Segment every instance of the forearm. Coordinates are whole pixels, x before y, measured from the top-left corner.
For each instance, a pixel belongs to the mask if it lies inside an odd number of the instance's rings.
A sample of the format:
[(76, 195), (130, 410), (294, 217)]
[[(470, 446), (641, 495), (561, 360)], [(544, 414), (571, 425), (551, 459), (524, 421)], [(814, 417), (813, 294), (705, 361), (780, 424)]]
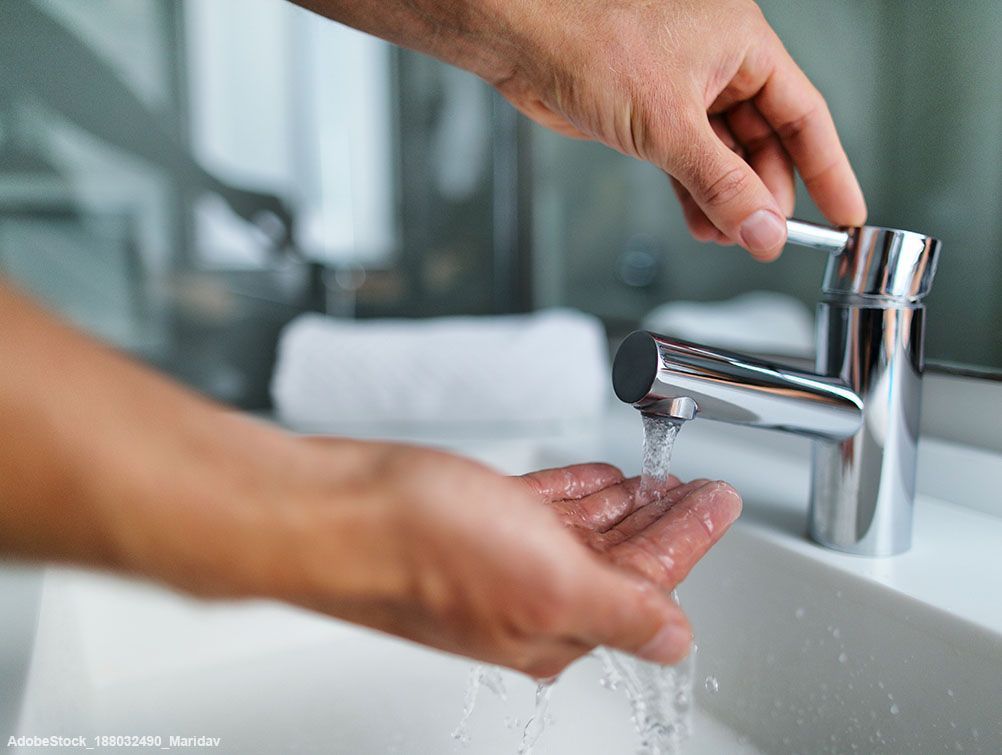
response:
[(234, 477), (234, 434), (247, 453), (268, 453), (270, 444), (281, 445), (281, 435), (241, 418), (181, 388), (58, 321), (0, 280), (0, 321), (4, 324), (0, 347), (0, 521), (0, 554), (32, 559), (59, 560), (167, 577), (155, 571), (190, 568), (176, 548), (178, 530), (189, 526), (191, 537), (199, 537), (193, 519), (205, 516), (220, 478)]
[[(645, 517), (639, 529), (632, 494), (619, 472), (603, 466), (588, 473), (554, 469), (528, 485), (449, 454), (397, 445), (293, 436), (219, 408), (65, 326), (0, 282), (0, 488), (0, 555), (67, 561), (147, 577), (202, 596), (277, 598), (449, 651), (550, 677), (596, 643), (619, 647), (660, 662), (676, 662), (688, 648), (690, 632), (684, 618), (662, 590), (615, 565), (619, 557), (629, 569), (630, 547), (646, 559), (671, 534)], [(607, 562), (576, 540), (548, 506), (560, 504), (579, 530), (589, 510), (606, 516), (620, 504), (622, 551), (602, 546), (614, 558)], [(686, 523), (714, 515), (707, 498), (676, 506), (678, 550), (672, 564), (686, 569), (711, 543), (687, 531)], [(715, 518), (714, 532), (721, 532), (736, 513), (733, 494), (726, 499), (728, 519)], [(700, 486), (718, 499), (726, 491), (718, 486)], [(560, 485), (582, 500), (563, 500)], [(684, 573), (659, 576), (674, 584)], [(594, 538), (607, 536), (607, 522)]]
[(422, 52), (471, 71), (492, 83), (503, 81), (512, 74), (525, 41), (513, 32), (519, 25), (512, 22), (513, 14), (528, 4), (521, 0), (484, 0), (480, 3), (463, 0), (292, 0), (297, 4), (324, 16), (404, 47)]

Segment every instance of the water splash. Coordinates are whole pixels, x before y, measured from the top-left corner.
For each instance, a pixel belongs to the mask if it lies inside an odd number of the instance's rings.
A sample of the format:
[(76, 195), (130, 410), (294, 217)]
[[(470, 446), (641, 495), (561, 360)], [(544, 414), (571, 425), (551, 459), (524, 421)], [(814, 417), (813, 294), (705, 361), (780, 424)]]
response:
[[(602, 685), (611, 690), (624, 690), (632, 709), (632, 720), (640, 739), (639, 755), (675, 755), (692, 733), (696, 646), (693, 645), (690, 655), (676, 666), (666, 666), (641, 660), (631, 655), (601, 647), (595, 651), (603, 666)], [(637, 495), (643, 505), (658, 500), (668, 493), (673, 447), (682, 423), (671, 418), (643, 415), (644, 439), (641, 482)], [(502, 677), (499, 668), (477, 664), (471, 669), (466, 691), (462, 718), (451, 736), (467, 747), (470, 743), (469, 722), (474, 710), (481, 687), (485, 686), (506, 700)], [(540, 682), (536, 689), (534, 710), (524, 727), (518, 755), (530, 755), (550, 723), (549, 704), (555, 679)], [(512, 727), (513, 719), (506, 719), (506, 726)], [(678, 603), (677, 595), (674, 591), (670, 596)]]
[(604, 667), (604, 686), (612, 690), (623, 689), (630, 703), (632, 711), (631, 718), (640, 739), (638, 754), (643, 755), (675, 755), (692, 733), (693, 692), (695, 669), (695, 648), (685, 660), (675, 666), (667, 666), (640, 660), (630, 655), (607, 648), (599, 648), (596, 652)]
[(502, 700), (507, 700), (507, 692), (500, 668), (483, 664), (476, 664), (471, 667), (464, 696), (464, 705), (461, 718), (451, 736), (464, 746), (469, 746), (471, 739), (469, 727), (469, 721), (475, 709), (481, 687), (486, 687)]
[(517, 751), (519, 755), (532, 755), (535, 746), (550, 723), (549, 704), (556, 678), (541, 681), (537, 684), (534, 709), (524, 728), (520, 745)]

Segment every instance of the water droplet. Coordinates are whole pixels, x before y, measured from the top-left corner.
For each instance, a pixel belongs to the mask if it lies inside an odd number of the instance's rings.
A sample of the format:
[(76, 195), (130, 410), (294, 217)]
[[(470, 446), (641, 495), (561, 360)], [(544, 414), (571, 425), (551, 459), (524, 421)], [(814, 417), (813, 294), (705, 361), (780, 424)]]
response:
[(704, 681), (704, 685), (707, 691), (713, 693), (717, 693), (719, 690), (719, 685), (718, 681), (715, 677), (711, 676), (707, 676)]
[(898, 705), (896, 703), (892, 703), (889, 710), (892, 715), (897, 715), (900, 713), (900, 709)]
[(833, 638), (838, 639), (840, 638), (840, 631), (838, 627), (834, 627), (831, 631)]
[(798, 620), (802, 619), (805, 615), (805, 609), (802, 607), (798, 607), (795, 611), (795, 616)]
[(848, 661), (848, 657), (846, 653), (845, 652), (841, 652), (838, 657), (838, 661), (840, 664), (844, 664)]
[(948, 696), (953, 697), (955, 696), (955, 694), (953, 690), (948, 688), (946, 692)]

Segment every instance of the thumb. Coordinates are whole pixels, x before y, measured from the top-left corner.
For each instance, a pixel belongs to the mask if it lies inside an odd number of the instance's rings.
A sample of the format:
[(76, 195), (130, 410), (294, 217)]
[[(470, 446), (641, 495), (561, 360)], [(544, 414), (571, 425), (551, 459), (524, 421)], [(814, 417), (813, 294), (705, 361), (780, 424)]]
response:
[(712, 223), (724, 234), (761, 260), (770, 260), (780, 255), (786, 240), (785, 216), (772, 194), (748, 163), (722, 142), (704, 116), (700, 115), (690, 128), (681, 130), (678, 148), (670, 161), (668, 172), (682, 184)]
[(602, 645), (622, 650), (647, 660), (665, 664), (676, 664), (688, 655), (692, 639), (692, 632), (687, 619), (677, 604), (662, 590), (654, 584), (611, 566), (597, 563), (594, 577), (583, 581), (590, 585), (584, 600), (578, 602), (582, 613), (575, 625), (581, 628), (578, 640), (590, 646)]

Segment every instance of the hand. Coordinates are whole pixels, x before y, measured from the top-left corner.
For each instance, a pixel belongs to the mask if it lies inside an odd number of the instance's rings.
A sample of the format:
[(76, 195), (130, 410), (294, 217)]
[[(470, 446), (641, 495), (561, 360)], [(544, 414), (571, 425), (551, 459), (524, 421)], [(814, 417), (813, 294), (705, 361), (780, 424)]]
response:
[(588, 464), (533, 473), (524, 477), (578, 539), (609, 562), (625, 568), (669, 591), (681, 583), (695, 564), (722, 535), (741, 512), (741, 500), (733, 488), (722, 482), (699, 479), (683, 484), (675, 475), (651, 491), (645, 490), (639, 477), (624, 480), (618, 469), (603, 464)]
[(204, 495), (147, 505), (147, 518), (126, 528), (133, 543), (137, 531), (156, 532), (157, 548), (131, 559), (141, 571), (199, 594), (230, 597), (263, 596), (284, 600), (440, 649), (515, 668), (538, 677), (550, 677), (599, 644), (608, 645), (663, 663), (677, 662), (688, 652), (691, 632), (684, 615), (666, 595), (736, 517), (741, 504), (735, 492), (721, 483), (697, 483), (672, 489), (673, 508), (665, 514), (668, 500), (642, 505), (635, 495), (637, 484), (606, 465), (585, 465), (509, 479), (463, 459), (437, 452), (401, 446), (326, 439), (290, 439), (288, 448), (227, 465), (237, 474), (231, 489), (220, 489), (219, 462), (214, 482), (198, 486)]
[[(738, 495), (721, 483), (673, 484), (665, 497), (654, 501), (636, 493), (637, 484), (607, 465), (588, 465), (509, 478), (448, 454), (396, 445), (295, 437), (206, 401), (66, 327), (0, 283), (0, 315), (11, 336), (0, 344), (6, 367), (0, 376), (0, 476), (0, 556), (62, 561), (148, 577), (206, 597), (269, 597), (301, 605), (436, 647), (548, 677), (599, 643), (665, 663), (677, 662), (688, 650), (691, 633), (683, 614), (666, 594), (739, 513)], [(51, 370), (52, 354), (59, 354), (63, 370)], [(73, 391), (64, 385), (67, 372), (74, 374)]]
[(867, 215), (861, 191), (840, 142), (824, 99), (790, 57), (754, 2), (747, 0), (666, 0), (659, 2), (612, 2), (608, 0), (551, 0), (529, 3), (502, 2), (505, 29), (518, 40), (520, 55), (492, 79), (501, 93), (530, 118), (565, 135), (597, 140), (624, 153), (653, 163), (670, 175), (691, 232), (697, 239), (739, 243), (759, 259), (772, 259), (780, 254), (786, 235), (784, 220), (794, 209), (793, 164), (822, 212), (835, 225), (860, 225)]
[(528, 0), (296, 0), (344, 22), (469, 69), (494, 84), (505, 97), (530, 118), (567, 136), (597, 140), (626, 154), (655, 164), (670, 176), (691, 232), (699, 240), (740, 244), (760, 260), (778, 257), (786, 238), (784, 218), (794, 211), (794, 164), (822, 213), (835, 225), (861, 225), (866, 219), (866, 206), (823, 97), (793, 61), (753, 0)]

